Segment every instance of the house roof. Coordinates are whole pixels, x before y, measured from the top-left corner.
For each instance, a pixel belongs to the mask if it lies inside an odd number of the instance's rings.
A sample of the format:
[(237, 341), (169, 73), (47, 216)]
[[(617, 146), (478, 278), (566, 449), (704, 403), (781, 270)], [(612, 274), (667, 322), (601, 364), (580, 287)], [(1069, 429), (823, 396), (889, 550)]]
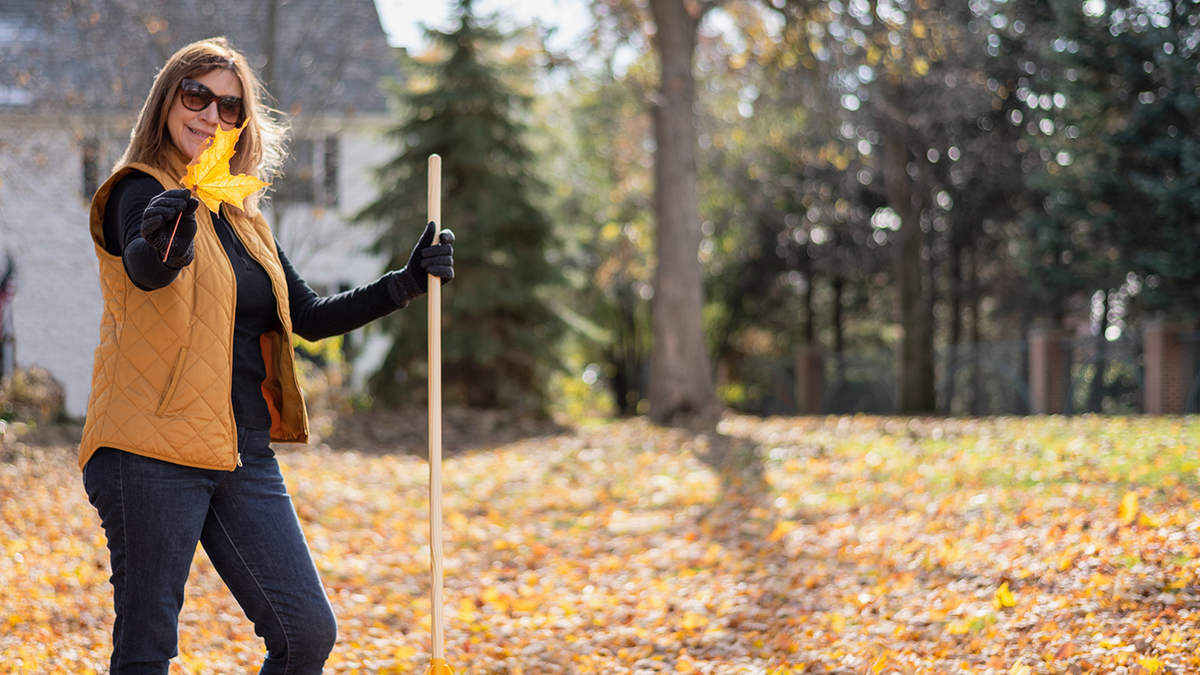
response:
[(195, 40), (223, 35), (247, 56), (276, 99), (276, 107), (287, 112), (320, 114), (377, 113), (387, 111), (386, 82), (403, 77), (379, 21), (373, 0), (4, 0), (0, 5), (0, 110), (61, 111), (83, 109), (104, 113), (136, 112), (141, 107), (155, 74), (175, 50)]

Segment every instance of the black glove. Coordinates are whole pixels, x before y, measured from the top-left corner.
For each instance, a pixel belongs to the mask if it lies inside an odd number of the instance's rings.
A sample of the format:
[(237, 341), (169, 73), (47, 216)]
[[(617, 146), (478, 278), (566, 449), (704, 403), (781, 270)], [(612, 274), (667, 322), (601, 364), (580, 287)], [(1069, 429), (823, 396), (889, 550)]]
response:
[(442, 278), (443, 285), (454, 277), (452, 247), (454, 236), (451, 230), (443, 229), (440, 234), (439, 244), (433, 245), (436, 224), (430, 222), (410, 256), (408, 263), (405, 267), (391, 275), (392, 294), (402, 306), (413, 298), (428, 292), (428, 274)]
[(438, 236), (439, 244), (433, 245), (435, 229), (435, 223), (429, 222), (421, 238), (411, 254), (406, 269), (412, 269), (415, 262), (422, 273), (414, 275), (422, 291), (427, 291), (428, 281), (428, 275), (432, 274), (442, 279), (442, 285), (454, 278), (453, 260), (452, 256), (453, 250), (452, 245), (455, 239), (452, 231), (448, 229), (442, 229)]
[[(141, 232), (142, 236), (159, 255), (160, 261), (165, 257), (165, 265), (175, 269), (182, 269), (194, 260), (194, 241), (197, 230), (197, 223), (194, 215), (200, 203), (187, 189), (180, 188), (163, 192), (152, 199), (144, 211)], [(171, 249), (168, 254), (168, 243)]]

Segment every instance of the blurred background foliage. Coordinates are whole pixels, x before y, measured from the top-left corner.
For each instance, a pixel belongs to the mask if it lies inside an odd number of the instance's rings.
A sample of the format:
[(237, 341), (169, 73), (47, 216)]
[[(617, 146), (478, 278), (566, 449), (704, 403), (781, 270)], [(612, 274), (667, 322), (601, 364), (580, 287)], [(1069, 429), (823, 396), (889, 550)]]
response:
[[(1200, 182), (1200, 0), (585, 0), (592, 30), (564, 52), (546, 24), (521, 25), (457, 0), (449, 28), (431, 32), (421, 53), (380, 51), (401, 80), (390, 93), (395, 157), (377, 170), (379, 196), (358, 218), (386, 225), (376, 247), (393, 269), (405, 264), (413, 242), (399, 228), (425, 213), (427, 156), (443, 156), (443, 221), (462, 235), (454, 249), (461, 271), (443, 307), (446, 396), (451, 405), (508, 410), (529, 417), (650, 414), (657, 422), (708, 409), (714, 393), (723, 405), (755, 413), (1019, 414), (1030, 410), (1029, 334), (1046, 328), (1072, 339), (1066, 411), (1139, 412), (1144, 358), (1139, 340), (1148, 325), (1176, 321), (1191, 356), (1189, 406), (1200, 408)], [(168, 46), (201, 31), (245, 27), (202, 3), (63, 1), (46, 21), (102, 38), (116, 22), (145, 41), (115, 41), (112, 73), (134, 77), (138, 59), (160, 63)], [(421, 405), (425, 392), (424, 300), (382, 322), (394, 339), (365, 394), (344, 404), (353, 408)], [(246, 5), (272, 26), (261, 38), (272, 48), (297, 36), (302, 13), (282, 0)], [(279, 104), (295, 112), (333, 86), (304, 76), (300, 90), (280, 89)], [(813, 355), (824, 387), (819, 401), (801, 405), (801, 361)], [(310, 362), (346, 373), (338, 345), (303, 345)], [(333, 83), (358, 51), (309, 55)], [(132, 100), (142, 84), (115, 82), (100, 93)], [(379, 19), (369, 4), (354, 11), (351, 32)], [(38, 3), (20, 2), (6, 16), (41, 16)], [(282, 80), (288, 57), (266, 63), (266, 77)], [(171, 23), (132, 20), (162, 12)], [(662, 143), (667, 128), (687, 142)]]
[[(1199, 3), (1180, 1), (977, 0), (950, 3), (931, 0), (731, 0), (712, 7), (697, 2), (696, 82), (697, 184), (705, 304), (702, 317), (719, 393), (727, 405), (754, 410), (769, 386), (755, 370), (756, 359), (787, 363), (801, 346), (819, 346), (833, 375), (858, 354), (895, 351), (918, 356), (1022, 340), (1037, 325), (1110, 340), (1133, 334), (1150, 318), (1194, 319), (1200, 307), (1200, 114)], [(531, 302), (507, 316), (516, 325), (541, 332), (549, 312), (562, 326), (542, 334), (544, 347), (526, 346), (542, 367), (520, 371), (512, 386), (534, 392), (532, 405), (629, 416), (646, 411), (656, 259), (654, 111), (659, 102), (655, 27), (643, 2), (595, 0), (588, 49), (567, 56), (549, 51), (539, 26), (492, 38), (492, 48), (476, 50), (478, 64), (529, 104), (507, 110), (524, 163), (515, 189), (495, 197), (520, 200), (524, 220), (550, 228), (513, 255), (518, 264), (554, 268), (529, 284)], [(423, 60), (443, 73), (435, 84), (413, 78), (425, 90), (401, 92), (411, 114), (433, 90), (468, 86), (448, 70), (465, 38), (445, 35)], [(456, 137), (433, 149), (422, 132), (416, 155), (432, 149), (454, 157)], [(456, 10), (486, 28), (496, 17), (476, 17), (468, 1)], [(940, 357), (923, 386), (956, 367)], [(462, 264), (485, 254), (464, 240)], [(921, 380), (926, 375), (898, 370), (891, 381)], [(455, 288), (455, 302), (469, 304), (473, 289)], [(405, 120), (399, 133), (415, 134), (420, 116)], [(954, 412), (943, 390), (937, 410)]]

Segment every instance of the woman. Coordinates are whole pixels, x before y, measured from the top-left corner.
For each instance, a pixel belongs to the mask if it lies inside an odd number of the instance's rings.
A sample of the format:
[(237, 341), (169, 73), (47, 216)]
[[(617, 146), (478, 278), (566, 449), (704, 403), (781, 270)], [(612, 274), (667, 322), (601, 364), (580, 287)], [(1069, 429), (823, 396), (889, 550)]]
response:
[(168, 661), (177, 655), (178, 619), (195, 547), (199, 542), (265, 642), (267, 652), (261, 674), (319, 674), (337, 636), (335, 620), (269, 442), (306, 442), (309, 424), (293, 361), (292, 333), (313, 340), (344, 333), (401, 308), (427, 290), (427, 274), (453, 279), (452, 233), (445, 229), (434, 246), (434, 224), (428, 224), (406, 267), (352, 291), (321, 299), (297, 274), (257, 208), (257, 198), (247, 198), (244, 210), (226, 207), (213, 214), (179, 185), (187, 164), (208, 136), (245, 124), (230, 169), (269, 180), (283, 159), (283, 130), (268, 114), (262, 85), (241, 54), (220, 38), (193, 43), (174, 54), (157, 76), (121, 161), (93, 199), (90, 226), (99, 260), (104, 308), (88, 412), (79, 455), (87, 495), (101, 517), (111, 555), (115, 613), (111, 674), (168, 673)]

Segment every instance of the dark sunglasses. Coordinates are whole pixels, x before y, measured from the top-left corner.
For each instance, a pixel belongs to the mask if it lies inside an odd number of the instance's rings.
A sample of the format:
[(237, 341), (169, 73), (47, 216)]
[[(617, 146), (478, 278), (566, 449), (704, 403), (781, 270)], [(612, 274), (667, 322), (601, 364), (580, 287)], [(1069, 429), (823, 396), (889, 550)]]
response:
[(181, 100), (184, 106), (189, 110), (196, 112), (204, 111), (215, 99), (219, 118), (225, 123), (236, 126), (240, 125), (243, 120), (243, 98), (235, 96), (217, 96), (206, 86), (193, 80), (184, 78), (181, 83), (180, 88), (182, 93)]

